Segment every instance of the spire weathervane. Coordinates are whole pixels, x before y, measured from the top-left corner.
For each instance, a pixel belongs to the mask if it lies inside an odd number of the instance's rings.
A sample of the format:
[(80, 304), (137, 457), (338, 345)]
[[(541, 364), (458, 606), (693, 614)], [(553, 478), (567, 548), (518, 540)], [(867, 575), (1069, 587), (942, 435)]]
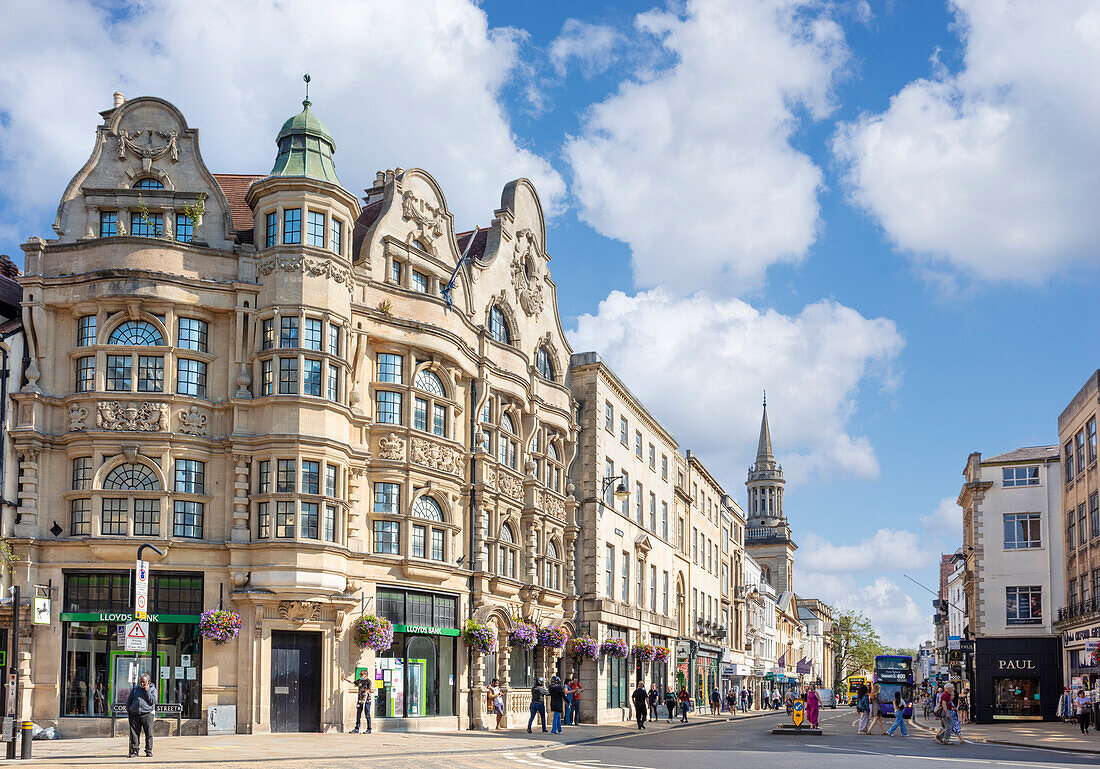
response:
[(763, 390), (763, 405), (766, 409), (766, 390), (767, 389)]
[(308, 108), (311, 104), (308, 93), (309, 89), (309, 84), (311, 81), (311, 76), (307, 73), (303, 75), (303, 80), (305, 83), (305, 98), (303, 102), (303, 107)]

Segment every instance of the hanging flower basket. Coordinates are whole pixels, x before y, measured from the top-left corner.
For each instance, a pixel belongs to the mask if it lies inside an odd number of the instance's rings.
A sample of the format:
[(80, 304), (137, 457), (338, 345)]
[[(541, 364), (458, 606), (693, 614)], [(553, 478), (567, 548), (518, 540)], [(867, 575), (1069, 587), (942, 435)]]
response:
[(642, 663), (649, 663), (654, 661), (656, 657), (656, 648), (652, 645), (648, 643), (636, 643), (631, 648), (631, 655), (638, 661)]
[(497, 649), (497, 639), (495, 631), (487, 625), (479, 623), (473, 619), (468, 619), (464, 625), (463, 634), (463, 640), (465, 644), (479, 654), (485, 655), (495, 653)]
[(671, 656), (669, 647), (657, 646), (654, 649), (655, 655), (653, 661), (659, 663), (663, 663), (668, 662)]
[(231, 640), (237, 637), (241, 626), (241, 619), (238, 613), (226, 610), (217, 609), (204, 611), (200, 617), (199, 629), (202, 636), (217, 646), (225, 645)]
[(594, 661), (598, 659), (600, 648), (599, 644), (593, 637), (587, 636), (578, 636), (570, 640), (567, 645), (567, 654), (576, 661), (587, 660)]
[(354, 620), (351, 626), (353, 641), (359, 648), (370, 648), (376, 651), (384, 651), (390, 648), (393, 642), (393, 627), (390, 621), (371, 614), (365, 614)]
[(534, 625), (524, 622), (520, 622), (509, 632), (508, 641), (510, 647), (528, 650), (532, 649), (536, 645), (537, 639), (537, 632)]
[(625, 640), (618, 638), (610, 638), (604, 640), (600, 646), (600, 653), (605, 656), (620, 659), (625, 659), (628, 655), (628, 648)]
[(537, 634), (539, 646), (556, 649), (564, 649), (568, 640), (568, 632), (563, 628), (552, 624), (538, 629)]

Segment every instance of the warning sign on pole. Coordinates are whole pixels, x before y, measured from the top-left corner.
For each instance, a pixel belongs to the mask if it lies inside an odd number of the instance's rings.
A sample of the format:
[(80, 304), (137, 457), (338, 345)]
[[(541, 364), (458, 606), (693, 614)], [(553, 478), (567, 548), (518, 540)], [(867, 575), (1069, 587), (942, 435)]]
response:
[(148, 608), (147, 604), (148, 594), (149, 572), (149, 566), (148, 562), (141, 560), (136, 560), (136, 567), (135, 598), (134, 613), (135, 619), (142, 620), (146, 619)]
[(147, 651), (148, 635), (148, 622), (138, 621), (137, 620), (126, 623), (125, 639), (125, 650), (142, 652)]

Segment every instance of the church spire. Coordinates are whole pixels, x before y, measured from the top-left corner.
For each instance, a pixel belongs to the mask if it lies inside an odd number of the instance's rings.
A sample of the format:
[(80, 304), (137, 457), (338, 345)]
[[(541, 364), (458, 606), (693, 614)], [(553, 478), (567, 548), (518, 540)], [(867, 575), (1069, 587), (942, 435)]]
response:
[(758, 446), (758, 451), (756, 460), (758, 464), (762, 462), (774, 462), (774, 458), (767, 416), (766, 390), (764, 396), (762, 420), (760, 430)]

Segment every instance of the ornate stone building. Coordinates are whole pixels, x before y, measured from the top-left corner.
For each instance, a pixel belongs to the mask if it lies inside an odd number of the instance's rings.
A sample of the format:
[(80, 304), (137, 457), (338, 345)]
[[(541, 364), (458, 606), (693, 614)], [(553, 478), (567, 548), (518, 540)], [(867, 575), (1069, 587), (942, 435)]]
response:
[[(571, 354), (559, 321), (540, 202), (530, 181), (510, 181), (488, 228), (457, 234), (444, 195), (428, 172), (399, 168), (379, 173), (361, 200), (342, 186), (334, 163), (335, 141), (308, 104), (278, 132), (275, 164), (268, 175), (213, 175), (201, 159), (198, 134), (174, 106), (158, 98), (116, 99), (95, 134), (94, 150), (61, 197), (53, 238), (26, 241), (22, 300), (30, 356), (12, 433), (22, 472), (19, 515), (5, 513), (4, 530), (20, 558), (13, 577), (28, 596), (34, 585), (52, 585), (53, 616), (19, 640), (23, 714), (72, 734), (106, 734), (110, 705), (124, 700), (134, 671), (152, 672), (164, 702), (183, 705), (185, 730), (203, 731), (208, 707), (223, 706), (237, 732), (348, 730), (354, 717), (354, 689), (342, 681), (365, 667), (377, 684), (376, 714), (383, 728), (464, 728), (483, 724), (485, 678), (496, 674), (522, 691), (530, 677), (561, 666), (554, 652), (469, 657), (459, 632), (471, 615), (505, 634), (516, 618), (568, 624), (574, 612), (575, 504), (565, 474), (576, 449), (577, 423), (564, 377)], [(147, 653), (125, 653), (118, 628), (132, 613), (130, 578), (137, 546), (147, 541), (165, 552), (152, 562), (150, 644)], [(360, 651), (348, 626), (364, 610), (393, 620), (396, 640), (387, 653)], [(240, 636), (221, 647), (199, 637), (199, 612), (221, 606), (241, 613)], [(509, 709), (526, 711), (526, 694), (510, 691)]]
[(777, 463), (773, 452), (765, 402), (763, 409), (756, 462), (749, 470), (746, 486), (748, 490), (746, 551), (761, 565), (762, 581), (771, 585), (779, 593), (794, 591), (794, 552), (797, 548), (783, 510), (783, 495), (785, 482), (781, 465)]

